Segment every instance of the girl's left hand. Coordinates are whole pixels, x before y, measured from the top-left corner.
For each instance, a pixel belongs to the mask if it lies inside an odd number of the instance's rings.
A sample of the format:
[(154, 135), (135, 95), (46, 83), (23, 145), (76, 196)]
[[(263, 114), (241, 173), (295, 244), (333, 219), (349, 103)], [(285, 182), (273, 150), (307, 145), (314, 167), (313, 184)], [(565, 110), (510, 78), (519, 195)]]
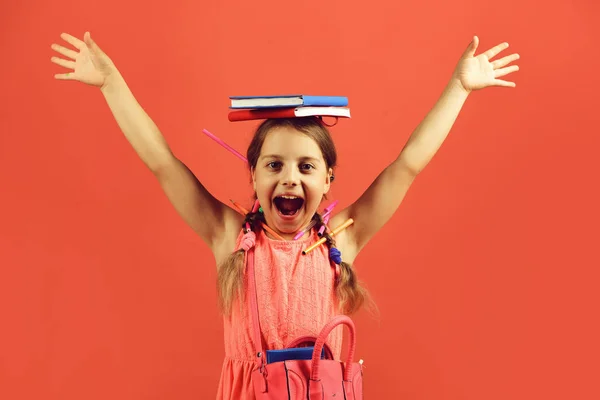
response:
[(467, 92), (484, 88), (489, 86), (516, 87), (515, 83), (496, 78), (498, 78), (519, 70), (518, 65), (506, 66), (521, 57), (517, 54), (512, 54), (494, 61), (489, 60), (494, 57), (509, 46), (508, 43), (503, 43), (496, 46), (477, 56), (474, 55), (479, 43), (479, 38), (475, 35), (472, 41), (459, 61), (453, 76)]

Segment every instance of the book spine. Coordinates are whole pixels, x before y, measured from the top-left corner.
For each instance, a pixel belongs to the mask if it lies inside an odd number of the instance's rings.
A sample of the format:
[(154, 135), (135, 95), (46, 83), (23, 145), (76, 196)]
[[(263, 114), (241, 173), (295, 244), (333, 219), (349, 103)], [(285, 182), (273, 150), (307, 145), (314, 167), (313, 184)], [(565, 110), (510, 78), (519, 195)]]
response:
[(290, 118), (295, 117), (295, 108), (286, 108), (284, 109), (268, 109), (246, 110), (238, 110), (229, 112), (228, 117), (229, 121), (233, 122), (237, 121), (252, 120), (260, 119), (283, 118)]
[(348, 106), (348, 98), (340, 96), (312, 96), (305, 95), (303, 98), (303, 106), (332, 106), (343, 107)]

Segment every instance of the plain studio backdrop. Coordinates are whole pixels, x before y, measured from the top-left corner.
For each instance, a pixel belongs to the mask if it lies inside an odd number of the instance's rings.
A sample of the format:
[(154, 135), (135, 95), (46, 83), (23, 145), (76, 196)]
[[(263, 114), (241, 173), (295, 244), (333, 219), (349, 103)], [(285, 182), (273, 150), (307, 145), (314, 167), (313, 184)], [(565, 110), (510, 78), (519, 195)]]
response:
[(216, 301), (216, 267), (209, 249), (182, 221), (119, 130), (99, 90), (74, 82), (55, 81), (53, 75), (64, 70), (50, 62), (51, 46), (63, 31), (81, 38), (87, 29), (117, 65), (138, 99), (163, 132), (175, 152), (218, 199), (234, 199), (249, 207), (252, 193), (245, 165), (200, 132), (204, 127), (244, 153), (257, 122), (227, 122), (229, 95), (294, 93), (348, 96), (353, 116), (331, 129), (339, 151), (339, 166), (330, 199), (340, 199), (340, 208), (352, 203), (400, 151), (412, 131), (434, 104), (473, 35), (480, 36), (480, 52), (506, 40), (512, 46), (500, 55), (520, 53), (520, 71), (506, 77), (518, 83), (515, 89), (491, 88), (471, 94), (442, 149), (415, 182), (400, 209), (358, 257), (354, 266), (379, 305), (379, 316), (357, 313), (358, 357), (365, 360), (365, 399), (599, 399), (599, 352), (598, 160), (599, 143), (598, 78), (599, 5), (591, 0), (540, 2), (430, 1), (185, 1), (168, 3), (141, 1), (7, 1), (1, 5), (0, 210), (0, 399), (214, 399), (223, 357), (223, 328)]

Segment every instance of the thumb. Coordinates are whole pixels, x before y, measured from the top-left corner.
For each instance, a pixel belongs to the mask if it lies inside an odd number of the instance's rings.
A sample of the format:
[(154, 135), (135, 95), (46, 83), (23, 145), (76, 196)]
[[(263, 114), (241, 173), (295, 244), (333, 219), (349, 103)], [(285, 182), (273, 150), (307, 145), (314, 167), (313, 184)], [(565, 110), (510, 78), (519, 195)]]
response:
[(478, 36), (474, 36), (472, 41), (469, 44), (463, 55), (463, 57), (473, 57), (477, 49), (479, 42)]

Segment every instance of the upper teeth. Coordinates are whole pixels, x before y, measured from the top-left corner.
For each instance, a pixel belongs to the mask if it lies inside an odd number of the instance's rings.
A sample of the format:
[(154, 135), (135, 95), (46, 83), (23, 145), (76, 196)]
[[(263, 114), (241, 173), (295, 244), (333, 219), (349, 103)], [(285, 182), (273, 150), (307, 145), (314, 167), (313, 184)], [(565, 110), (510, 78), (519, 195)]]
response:
[(283, 195), (279, 197), (281, 197), (287, 199), (295, 199), (299, 197), (296, 196)]

